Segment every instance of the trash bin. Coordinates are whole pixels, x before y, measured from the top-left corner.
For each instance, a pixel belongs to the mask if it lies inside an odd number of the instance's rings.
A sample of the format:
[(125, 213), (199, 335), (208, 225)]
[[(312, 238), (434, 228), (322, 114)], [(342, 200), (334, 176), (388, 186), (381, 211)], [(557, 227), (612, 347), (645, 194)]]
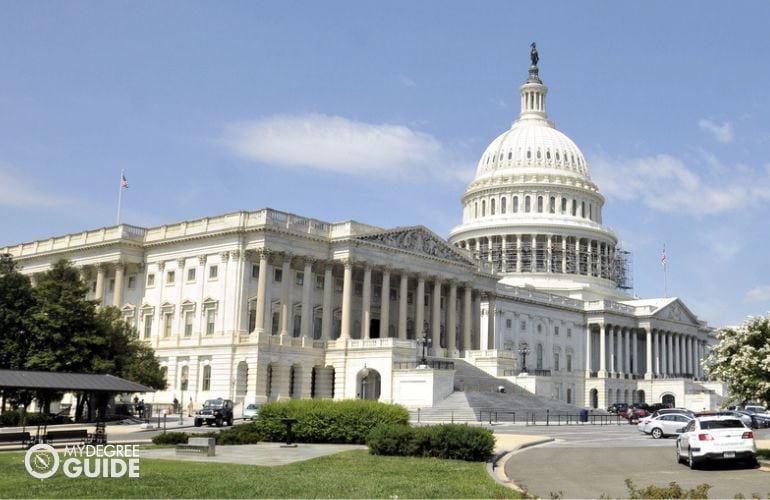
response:
[(588, 409), (581, 409), (580, 412), (579, 416), (581, 424), (582, 423), (587, 423), (588, 421), (588, 416), (589, 412)]

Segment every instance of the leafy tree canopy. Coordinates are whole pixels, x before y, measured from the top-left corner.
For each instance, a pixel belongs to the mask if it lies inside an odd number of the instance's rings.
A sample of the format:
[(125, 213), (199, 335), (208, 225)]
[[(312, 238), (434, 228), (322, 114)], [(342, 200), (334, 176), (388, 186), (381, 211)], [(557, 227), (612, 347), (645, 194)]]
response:
[(711, 350), (704, 363), (709, 374), (727, 383), (730, 393), (744, 402), (761, 402), (766, 405), (770, 403), (770, 315), (763, 317), (750, 317), (737, 328), (725, 328), (718, 331), (717, 336), (719, 342)]
[(29, 313), (35, 303), (29, 278), (19, 272), (15, 263), (9, 254), (2, 254), (0, 258), (0, 369), (23, 369), (29, 348)]

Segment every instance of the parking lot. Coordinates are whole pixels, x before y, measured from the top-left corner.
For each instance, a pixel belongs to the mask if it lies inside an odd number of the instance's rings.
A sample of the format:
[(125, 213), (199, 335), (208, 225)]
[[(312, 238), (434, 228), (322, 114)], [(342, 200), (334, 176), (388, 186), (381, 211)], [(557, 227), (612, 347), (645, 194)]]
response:
[[(517, 451), (505, 464), (506, 475), (513, 481), (534, 495), (545, 498), (559, 495), (565, 498), (623, 498), (629, 495), (624, 481), (629, 478), (639, 487), (653, 485), (664, 486), (674, 481), (684, 488), (689, 489), (703, 483), (710, 484), (709, 498), (733, 498), (740, 493), (748, 499), (755, 495), (765, 498), (770, 497), (770, 468), (749, 468), (743, 465), (710, 463), (697, 470), (690, 470), (687, 466), (678, 464), (675, 455), (675, 437), (657, 440), (638, 432), (635, 425), (528, 427), (511, 429), (511, 433), (529, 433), (555, 437), (555, 442)], [(756, 439), (770, 439), (770, 429), (754, 431)]]

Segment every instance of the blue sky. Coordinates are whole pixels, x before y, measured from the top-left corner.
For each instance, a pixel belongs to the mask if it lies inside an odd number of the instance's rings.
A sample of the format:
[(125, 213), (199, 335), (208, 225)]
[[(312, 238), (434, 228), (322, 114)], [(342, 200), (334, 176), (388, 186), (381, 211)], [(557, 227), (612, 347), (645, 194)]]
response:
[(770, 308), (770, 266), (766, 256), (770, 230), (770, 38), (767, 34), (770, 2), (456, 2), (440, 1), (352, 2), (165, 2), (7, 1), (0, 8), (0, 246), (115, 224), (120, 170), (124, 169), (130, 185), (124, 196), (122, 222), (148, 226), (240, 210), (269, 207), (330, 221), (353, 219), (385, 227), (423, 224), (443, 236), (461, 220), (460, 198), (486, 145), (509, 126), (519, 113), (518, 87), (527, 76), (529, 42), (538, 42), (541, 77), (549, 88), (548, 113), (558, 128), (576, 141), (588, 160), (590, 174), (605, 196), (604, 219), (633, 253), (635, 294), (647, 298), (663, 295), (661, 249), (666, 244), (668, 295), (681, 297), (698, 316), (716, 326), (739, 323), (745, 316), (765, 314)]

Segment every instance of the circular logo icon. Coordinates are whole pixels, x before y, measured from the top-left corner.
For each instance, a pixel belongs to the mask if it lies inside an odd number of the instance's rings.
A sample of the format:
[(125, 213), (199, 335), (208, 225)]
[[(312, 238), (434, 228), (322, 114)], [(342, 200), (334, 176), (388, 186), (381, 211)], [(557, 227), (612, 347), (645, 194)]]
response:
[(34, 477), (40, 479), (45, 479), (54, 475), (57, 471), (59, 467), (60, 459), (57, 451), (51, 445), (45, 444), (36, 444), (27, 451), (25, 457), (25, 466), (29, 474)]

